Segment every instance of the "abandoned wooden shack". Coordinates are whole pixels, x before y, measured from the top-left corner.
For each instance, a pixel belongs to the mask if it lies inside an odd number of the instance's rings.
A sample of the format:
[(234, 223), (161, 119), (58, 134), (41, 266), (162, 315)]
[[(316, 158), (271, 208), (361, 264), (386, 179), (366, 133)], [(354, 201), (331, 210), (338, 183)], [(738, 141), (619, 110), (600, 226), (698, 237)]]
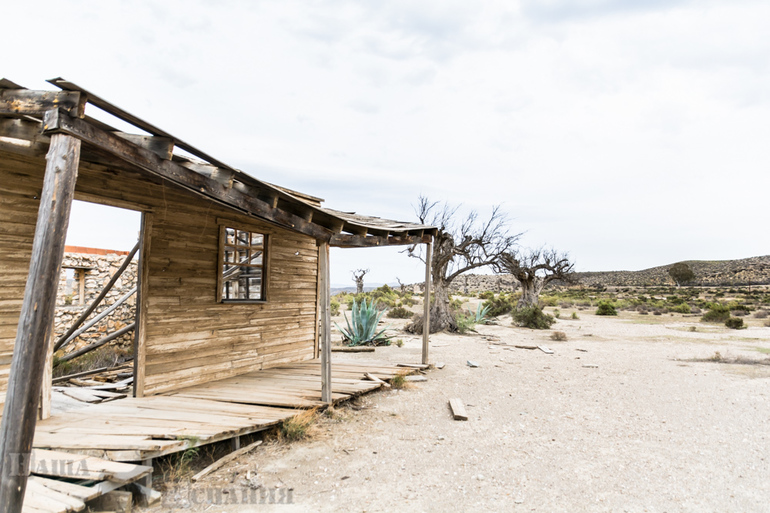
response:
[[(426, 243), (429, 252), (435, 231), (433, 227), (347, 213), (323, 207), (321, 199), (267, 183), (238, 170), (66, 80), (58, 78), (48, 81), (60, 90), (30, 91), (8, 80), (0, 80), (0, 273), (4, 286), (0, 290), (0, 396), (5, 404), (2, 429), (0, 501), (10, 500), (22, 478), (8, 473), (7, 454), (29, 453), (41, 389), (51, 383), (43, 374), (51, 362), (53, 310), (71, 201), (75, 199), (141, 211), (136, 328), (134, 332), (134, 399), (182, 391), (279, 367), (301, 369), (291, 365), (319, 358), (320, 396), (315, 400), (330, 403), (333, 397), (329, 347), (329, 247), (364, 247)], [(91, 116), (95, 108), (135, 127), (137, 133), (125, 133)], [(95, 443), (91, 449), (116, 450), (121, 446)], [(423, 363), (427, 363), (428, 335), (423, 338)], [(90, 447), (59, 447), (49, 442), (50, 449), (82, 450)], [(155, 401), (155, 409), (173, 408), (169, 402)]]

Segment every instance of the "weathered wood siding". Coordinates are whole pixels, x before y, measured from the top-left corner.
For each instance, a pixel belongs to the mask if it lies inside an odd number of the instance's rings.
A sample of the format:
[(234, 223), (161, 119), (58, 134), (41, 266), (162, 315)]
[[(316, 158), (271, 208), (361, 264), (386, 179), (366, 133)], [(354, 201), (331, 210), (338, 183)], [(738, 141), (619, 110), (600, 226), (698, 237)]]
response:
[[(284, 363), (313, 358), (317, 313), (316, 299), (318, 248), (313, 238), (275, 227), (206, 200), (168, 183), (152, 183), (156, 180), (137, 172), (110, 169), (81, 161), (76, 197), (127, 207), (152, 213), (152, 224), (148, 284), (145, 394), (159, 393)], [(0, 262), (4, 287), (0, 287), (0, 385), (4, 391), (28, 267), (38, 203), (33, 197), (39, 194), (45, 165), (43, 159), (8, 157), (3, 153), (0, 157)], [(265, 232), (269, 237), (266, 302), (261, 304), (217, 303), (217, 268), (219, 225), (220, 219), (228, 219), (233, 225)]]
[(7, 388), (10, 366), (29, 267), (33, 239), (45, 166), (45, 161), (32, 167), (27, 159), (0, 153), (0, 400), (4, 403)]

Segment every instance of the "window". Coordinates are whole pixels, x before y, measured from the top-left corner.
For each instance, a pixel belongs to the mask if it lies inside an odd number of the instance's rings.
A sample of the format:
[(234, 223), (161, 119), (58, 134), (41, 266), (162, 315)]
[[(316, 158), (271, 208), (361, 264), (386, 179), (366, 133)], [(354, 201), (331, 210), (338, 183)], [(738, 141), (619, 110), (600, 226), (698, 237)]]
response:
[(265, 234), (240, 229), (227, 226), (223, 226), (223, 236), (222, 259), (220, 301), (265, 301), (265, 270), (267, 239)]

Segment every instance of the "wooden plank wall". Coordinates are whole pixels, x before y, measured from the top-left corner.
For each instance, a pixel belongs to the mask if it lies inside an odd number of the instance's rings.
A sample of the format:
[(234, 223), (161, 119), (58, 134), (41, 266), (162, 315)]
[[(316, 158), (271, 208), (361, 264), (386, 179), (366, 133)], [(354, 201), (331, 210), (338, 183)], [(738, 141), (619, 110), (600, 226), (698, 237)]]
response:
[(10, 154), (0, 153), (0, 399), (4, 404), (7, 387), (11, 361), (27, 276), (37, 215), (45, 165), (44, 159), (38, 172), (30, 174), (27, 170), (30, 166), (26, 158), (17, 158)]
[[(153, 212), (148, 283), (146, 361), (144, 394), (151, 395), (294, 361), (313, 358), (317, 301), (318, 248), (315, 239), (272, 226), (209, 201), (167, 183), (157, 183), (143, 174), (81, 162), (76, 197), (94, 199), (99, 196), (99, 202)], [(26, 276), (38, 202), (31, 197), (39, 193), (45, 162), (41, 159), (9, 157), (2, 153), (0, 159), (0, 269), (4, 287), (0, 287), (0, 388), (6, 381)], [(224, 304), (216, 302), (217, 260), (219, 224), (220, 219), (232, 220), (233, 224), (267, 233), (269, 240), (266, 302), (261, 304)]]

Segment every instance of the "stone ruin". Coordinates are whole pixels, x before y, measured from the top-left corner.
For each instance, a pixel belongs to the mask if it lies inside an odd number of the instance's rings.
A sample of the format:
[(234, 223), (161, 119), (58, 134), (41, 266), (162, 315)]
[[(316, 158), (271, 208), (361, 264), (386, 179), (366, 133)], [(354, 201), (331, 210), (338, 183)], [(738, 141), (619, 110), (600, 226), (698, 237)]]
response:
[[(54, 340), (58, 340), (99, 294), (115, 272), (119, 269), (129, 252), (94, 249), (68, 246), (65, 249), (57, 296), (54, 330)], [(84, 347), (135, 321), (136, 315), (136, 293), (113, 312), (64, 348), (68, 352)], [(83, 324), (108, 308), (137, 285), (137, 261), (135, 257), (99, 306)], [(110, 343), (125, 347), (131, 347), (135, 332), (131, 331)]]

